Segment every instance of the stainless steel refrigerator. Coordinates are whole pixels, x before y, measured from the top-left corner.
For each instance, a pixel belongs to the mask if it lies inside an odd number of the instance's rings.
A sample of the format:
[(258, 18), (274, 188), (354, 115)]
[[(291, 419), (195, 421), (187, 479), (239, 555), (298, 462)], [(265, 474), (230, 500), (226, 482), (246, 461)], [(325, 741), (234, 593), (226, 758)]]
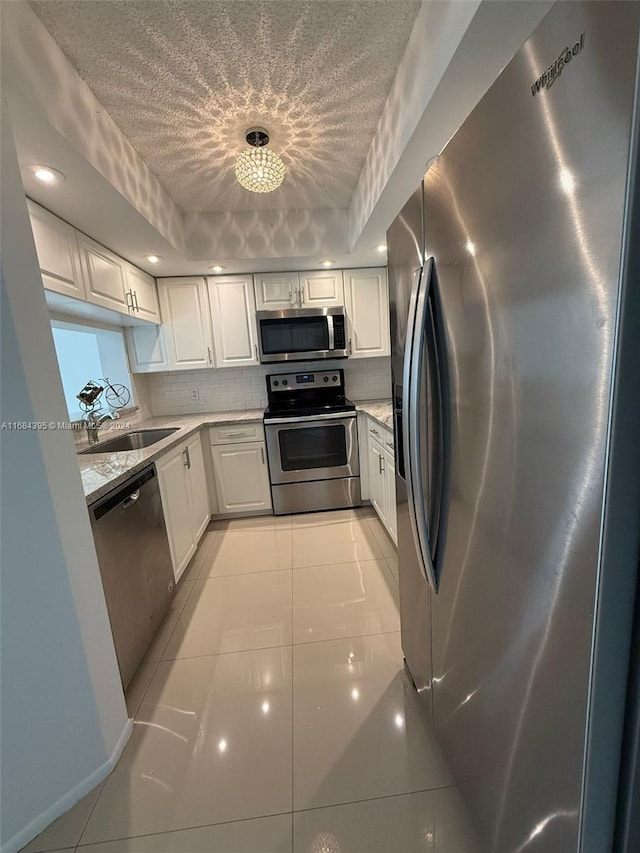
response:
[(402, 641), (408, 671), (425, 703), (485, 849), (505, 853), (609, 851), (621, 796), (618, 781), (638, 550), (640, 458), (640, 223), (638, 191), (638, 36), (640, 4), (633, 2), (557, 3), (433, 163), (388, 232)]

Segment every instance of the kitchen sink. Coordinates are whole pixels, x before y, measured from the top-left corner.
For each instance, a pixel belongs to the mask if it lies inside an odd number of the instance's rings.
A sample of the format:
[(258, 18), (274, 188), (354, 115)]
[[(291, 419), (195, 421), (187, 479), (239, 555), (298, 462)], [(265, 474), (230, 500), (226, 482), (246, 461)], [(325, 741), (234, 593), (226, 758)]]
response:
[(167, 428), (163, 429), (152, 429), (133, 431), (103, 442), (98, 442), (79, 452), (83, 455), (88, 454), (102, 453), (137, 450), (148, 447), (176, 432), (180, 428)]

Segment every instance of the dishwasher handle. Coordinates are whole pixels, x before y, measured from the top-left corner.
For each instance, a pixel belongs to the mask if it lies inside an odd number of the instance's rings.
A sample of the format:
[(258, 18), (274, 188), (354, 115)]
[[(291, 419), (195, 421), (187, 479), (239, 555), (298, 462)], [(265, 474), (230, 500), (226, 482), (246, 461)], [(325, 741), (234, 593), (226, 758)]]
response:
[(131, 507), (138, 499), (140, 495), (140, 489), (148, 482), (156, 477), (155, 465), (151, 465), (136, 476), (130, 479), (126, 483), (92, 504), (89, 508), (92, 521), (97, 521), (108, 513), (120, 506), (124, 509)]
[(133, 505), (139, 499), (140, 495), (140, 491), (139, 489), (133, 493), (126, 498), (121, 504), (122, 508), (126, 509)]

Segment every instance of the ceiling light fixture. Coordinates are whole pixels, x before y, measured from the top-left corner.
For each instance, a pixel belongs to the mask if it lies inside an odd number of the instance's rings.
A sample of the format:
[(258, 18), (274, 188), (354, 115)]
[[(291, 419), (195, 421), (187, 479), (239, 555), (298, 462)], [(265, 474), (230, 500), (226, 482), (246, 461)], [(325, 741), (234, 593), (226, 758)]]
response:
[(266, 148), (269, 141), (269, 135), (267, 131), (261, 128), (249, 128), (245, 136), (247, 142), (252, 148), (241, 151), (236, 160), (235, 171), (236, 177), (241, 186), (250, 191), (260, 193), (272, 192), (280, 186), (285, 176), (284, 164), (278, 155)]
[(378, 252), (382, 253), (386, 252), (387, 248), (386, 244), (382, 243), (383, 244), (379, 244), (376, 248)]
[(208, 268), (211, 269), (214, 273), (219, 273), (226, 269), (226, 267), (219, 265), (212, 265)]
[(321, 262), (323, 266), (327, 268), (330, 267), (335, 264), (335, 261), (331, 260), (325, 260)]
[(37, 180), (43, 183), (51, 185), (65, 181), (66, 179), (65, 175), (60, 171), (49, 166), (39, 165), (32, 166), (33, 173)]
[(153, 264), (157, 264), (163, 259), (162, 256), (159, 256), (154, 254), (150, 254), (144, 256), (147, 261)]

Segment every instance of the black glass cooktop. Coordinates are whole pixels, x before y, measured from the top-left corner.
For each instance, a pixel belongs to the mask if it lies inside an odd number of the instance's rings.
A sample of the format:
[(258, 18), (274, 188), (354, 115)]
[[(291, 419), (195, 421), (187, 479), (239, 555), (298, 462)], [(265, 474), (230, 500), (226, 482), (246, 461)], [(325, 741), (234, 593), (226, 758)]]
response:
[(287, 404), (274, 405), (273, 403), (266, 408), (264, 414), (264, 420), (268, 420), (273, 418), (294, 417), (302, 417), (317, 416), (327, 414), (334, 414), (354, 412), (356, 408), (354, 404), (345, 397), (341, 397), (332, 401), (331, 403), (319, 404), (313, 404), (308, 401), (301, 405), (291, 402)]

